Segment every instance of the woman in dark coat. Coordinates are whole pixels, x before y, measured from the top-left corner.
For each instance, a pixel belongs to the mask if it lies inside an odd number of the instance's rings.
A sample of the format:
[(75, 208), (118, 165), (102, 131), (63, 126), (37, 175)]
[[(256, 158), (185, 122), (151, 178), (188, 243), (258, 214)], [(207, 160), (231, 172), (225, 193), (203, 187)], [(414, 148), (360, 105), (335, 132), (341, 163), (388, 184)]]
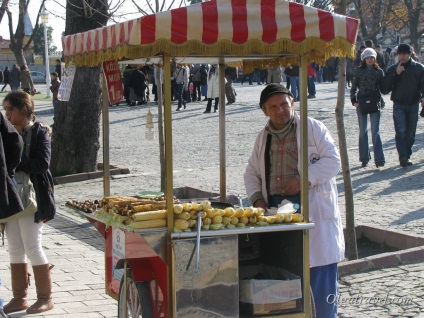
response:
[[(0, 221), (6, 223), (6, 235), (8, 240), (11, 269), (13, 297), (11, 301), (3, 307), (6, 314), (27, 309), (27, 314), (36, 314), (52, 309), (54, 305), (51, 295), (52, 287), (50, 272), (51, 267), (42, 246), (42, 236), (43, 224), (54, 217), (55, 211), (52, 176), (49, 170), (51, 150), (50, 139), (50, 129), (44, 125), (35, 121), (34, 104), (30, 95), (21, 91), (13, 91), (4, 97), (3, 106), (7, 118), (21, 135), (24, 142), (24, 147), (20, 163), (16, 169), (16, 184), (24, 209), (20, 212)], [(30, 307), (26, 300), (28, 284), (28, 269), (27, 258), (31, 261), (37, 293), (37, 301)]]

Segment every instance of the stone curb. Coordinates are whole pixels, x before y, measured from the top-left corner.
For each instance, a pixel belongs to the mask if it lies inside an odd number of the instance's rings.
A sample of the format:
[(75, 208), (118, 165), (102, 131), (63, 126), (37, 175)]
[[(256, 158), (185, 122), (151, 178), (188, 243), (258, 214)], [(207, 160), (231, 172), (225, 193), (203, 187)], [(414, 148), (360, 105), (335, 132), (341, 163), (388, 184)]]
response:
[(399, 231), (387, 230), (371, 225), (361, 225), (356, 227), (357, 238), (364, 236), (371, 241), (400, 249), (399, 251), (384, 253), (367, 257), (360, 259), (344, 262), (338, 264), (338, 270), (340, 276), (361, 272), (391, 267), (413, 263), (424, 262), (424, 238), (403, 233)]
[[(53, 180), (55, 185), (67, 183), (84, 181), (103, 177), (103, 171), (98, 171), (94, 172), (88, 172), (76, 174), (66, 175), (67, 176), (54, 177)], [(114, 175), (129, 174), (130, 172), (131, 171), (127, 168), (119, 168), (111, 165), (110, 168), (110, 175)], [(102, 164), (98, 164), (98, 169), (102, 169)]]

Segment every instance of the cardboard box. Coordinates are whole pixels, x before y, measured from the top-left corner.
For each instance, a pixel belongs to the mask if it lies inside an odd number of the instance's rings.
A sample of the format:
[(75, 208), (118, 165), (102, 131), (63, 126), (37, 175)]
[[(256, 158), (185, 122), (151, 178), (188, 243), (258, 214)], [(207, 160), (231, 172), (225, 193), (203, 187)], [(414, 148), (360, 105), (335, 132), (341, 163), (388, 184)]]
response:
[(302, 298), (301, 281), (300, 277), (280, 268), (259, 264), (261, 265), (249, 266), (240, 268), (240, 280), (239, 284), (241, 309), (253, 315), (258, 314), (270, 314), (291, 311), (298, 309), (298, 302), (296, 300)]

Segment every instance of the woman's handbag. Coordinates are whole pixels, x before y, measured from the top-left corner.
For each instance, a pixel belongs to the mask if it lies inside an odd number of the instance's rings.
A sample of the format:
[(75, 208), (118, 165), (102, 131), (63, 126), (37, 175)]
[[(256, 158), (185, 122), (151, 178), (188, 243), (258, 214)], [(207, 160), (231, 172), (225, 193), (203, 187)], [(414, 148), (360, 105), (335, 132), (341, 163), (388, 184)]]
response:
[(359, 107), (361, 114), (365, 115), (371, 113), (372, 113), (380, 111), (381, 103), (381, 96), (379, 95), (372, 95), (374, 96), (360, 97), (358, 99)]

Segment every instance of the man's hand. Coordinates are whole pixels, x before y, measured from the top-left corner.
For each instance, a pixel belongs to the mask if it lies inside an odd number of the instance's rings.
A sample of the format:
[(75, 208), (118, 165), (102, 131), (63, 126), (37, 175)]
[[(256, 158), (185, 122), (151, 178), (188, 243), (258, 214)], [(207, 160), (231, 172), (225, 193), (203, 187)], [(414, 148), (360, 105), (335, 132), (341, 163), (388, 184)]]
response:
[(293, 195), (297, 194), (300, 190), (300, 181), (299, 179), (295, 177), (290, 177), (292, 178), (289, 178), (287, 183), (286, 186), (282, 189), (281, 193), (283, 196), (288, 195)]
[(262, 208), (266, 211), (267, 210), (267, 206), (265, 201), (262, 199), (260, 199), (256, 201), (254, 205), (254, 206), (258, 208)]
[(404, 65), (403, 67), (401, 63), (399, 63), (396, 69), (396, 73), (399, 75), (404, 71), (405, 71)]
[(354, 107), (358, 107), (359, 106), (359, 102), (357, 102), (353, 103), (353, 105)]

